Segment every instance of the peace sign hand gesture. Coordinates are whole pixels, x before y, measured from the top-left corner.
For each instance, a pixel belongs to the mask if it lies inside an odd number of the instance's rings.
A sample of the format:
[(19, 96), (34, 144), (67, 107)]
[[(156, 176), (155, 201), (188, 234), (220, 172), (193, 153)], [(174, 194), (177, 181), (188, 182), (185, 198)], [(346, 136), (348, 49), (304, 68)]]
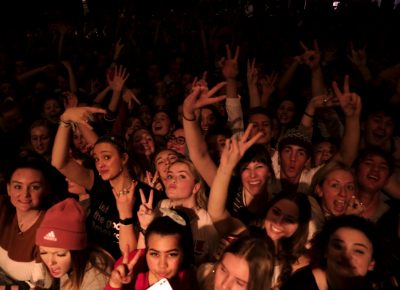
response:
[(140, 227), (144, 230), (146, 230), (149, 224), (151, 223), (155, 216), (153, 208), (154, 189), (153, 191), (153, 188), (150, 192), (149, 197), (147, 201), (144, 193), (142, 189), (139, 189), (141, 200), (141, 204), (137, 213), (138, 218), (140, 225)]
[(221, 57), (223, 58), (219, 61), (219, 65), (220, 65), (222, 69), (222, 73), (226, 80), (227, 79), (235, 79), (237, 76), (239, 72), (238, 67), (238, 58), (240, 49), (237, 45), (234, 57), (232, 59), (232, 54), (229, 45), (225, 45), (226, 49), (227, 57)]
[(192, 91), (186, 98), (183, 103), (183, 113), (184, 119), (189, 120), (195, 120), (195, 111), (205, 106), (219, 102), (225, 99), (226, 97), (225, 95), (216, 97), (211, 97), (219, 90), (226, 85), (226, 82), (220, 82), (209, 90), (207, 86), (201, 85), (197, 85), (193, 86)]
[(121, 288), (123, 284), (129, 284), (132, 280), (133, 269), (134, 267), (137, 263), (142, 253), (141, 249), (137, 251), (130, 260), (129, 257), (129, 247), (127, 246), (125, 251), (123, 252), (123, 256), (122, 263), (115, 268), (111, 273), (109, 283), (110, 286), (114, 288)]
[(344, 81), (344, 83), (343, 94), (334, 80), (333, 84), (332, 84), (334, 92), (339, 101), (341, 107), (346, 117), (354, 117), (359, 118), (359, 117), (361, 113), (361, 99), (359, 95), (350, 91), (349, 84), (349, 77), (350, 76), (346, 75)]
[(263, 136), (263, 132), (259, 132), (253, 136), (249, 139), (250, 134), (253, 126), (254, 125), (250, 123), (246, 129), (242, 136), (234, 137), (226, 140), (225, 146), (221, 155), (220, 164), (228, 167), (233, 170), (234, 168), (245, 153), (257, 140)]
[(316, 40), (314, 40), (314, 50), (310, 50), (303, 42), (300, 42), (300, 44), (304, 51), (303, 55), (301, 56), (303, 63), (304, 63), (310, 67), (312, 71), (316, 70), (319, 66), (321, 57), (319, 48), (318, 44)]

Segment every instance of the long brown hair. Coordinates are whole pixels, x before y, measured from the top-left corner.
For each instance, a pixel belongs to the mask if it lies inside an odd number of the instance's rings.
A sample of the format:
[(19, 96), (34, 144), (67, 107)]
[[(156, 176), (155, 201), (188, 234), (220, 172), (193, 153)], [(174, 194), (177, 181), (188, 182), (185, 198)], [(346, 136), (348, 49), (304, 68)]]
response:
[(94, 268), (104, 275), (109, 276), (113, 267), (114, 261), (111, 255), (100, 247), (90, 247), (83, 250), (71, 250), (71, 272), (69, 276), (69, 279), (63, 287), (66, 287), (66, 289), (75, 290), (79, 290), (82, 283), (84, 279), (85, 274), (90, 268)]

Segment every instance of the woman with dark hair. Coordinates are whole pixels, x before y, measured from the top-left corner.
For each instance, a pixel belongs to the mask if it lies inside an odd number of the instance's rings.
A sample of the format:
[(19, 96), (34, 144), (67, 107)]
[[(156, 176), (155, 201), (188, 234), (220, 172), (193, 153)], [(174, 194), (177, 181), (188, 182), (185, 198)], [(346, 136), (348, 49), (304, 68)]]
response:
[(85, 223), (86, 212), (73, 198), (68, 198), (63, 201), (55, 205), (48, 210), (36, 232), (36, 244), (39, 248), (41, 260), (46, 264), (48, 270), (53, 277), (60, 279), (60, 283), (59, 289), (77, 290), (102, 289), (106, 284), (112, 268), (113, 260), (109, 254), (100, 248), (94, 248), (88, 245)]
[(185, 216), (183, 212), (174, 210), (161, 208), (160, 211), (162, 215), (154, 219), (148, 226), (144, 235), (145, 248), (139, 248), (129, 253), (129, 249), (125, 250), (123, 256), (116, 263), (108, 284), (105, 289), (120, 289), (124, 288), (139, 290), (145, 290), (165, 277), (173, 289), (181, 290), (198, 289), (195, 273), (192, 267), (193, 263), (193, 243), (189, 219)]
[(154, 136), (151, 131), (145, 128), (141, 127), (132, 133), (128, 142), (128, 150), (129, 154), (135, 161), (134, 172), (138, 179), (144, 181), (146, 176), (146, 171), (153, 173), (154, 171), (153, 167), (152, 162), (157, 145)]
[[(132, 172), (126, 143), (124, 137), (115, 135), (105, 135), (98, 138), (93, 147), (92, 155), (94, 159), (96, 170), (86, 168), (74, 160), (69, 154), (69, 142), (73, 124), (77, 123), (86, 128), (91, 128), (88, 122), (93, 119), (92, 114), (105, 114), (104, 110), (92, 107), (74, 107), (66, 110), (61, 116), (61, 121), (56, 136), (53, 148), (52, 165), (55, 167), (67, 178), (83, 186), (88, 192), (90, 196), (90, 212), (87, 221), (89, 240), (96, 243), (107, 250), (116, 258), (120, 255), (120, 249), (118, 245), (119, 239), (119, 228), (132, 226), (134, 222), (132, 219), (128, 222), (123, 220), (133, 217), (132, 211), (129, 216), (119, 216), (112, 190), (121, 195), (127, 194), (135, 179)], [(142, 188), (147, 195), (150, 188), (145, 184), (137, 182), (135, 196), (139, 196), (139, 188)], [(157, 193), (155, 200), (159, 198)]]
[[(277, 286), (287, 280), (294, 268), (304, 263), (303, 259), (308, 233), (308, 226), (311, 216), (311, 207), (308, 199), (305, 194), (297, 193), (279, 193), (266, 204), (264, 216), (257, 221), (256, 225), (264, 229), (267, 236), (272, 239), (275, 245), (276, 263), (273, 282), (273, 286)], [(221, 237), (233, 233), (239, 233), (245, 231), (250, 223), (244, 223), (239, 220), (232, 217), (226, 207), (226, 203), (228, 196), (228, 186), (233, 172), (238, 162), (245, 153), (253, 144), (257, 138), (257, 135), (249, 140), (247, 140), (251, 130), (251, 125), (239, 141), (235, 138), (227, 140), (218, 170), (211, 188), (208, 205), (208, 211)], [(252, 180), (249, 185), (260, 183), (256, 180)]]
[(310, 265), (296, 272), (281, 289), (300, 290), (300, 289), (315, 290), (380, 289), (378, 272), (380, 268), (381, 248), (377, 231), (373, 223), (360, 217), (352, 215), (345, 215), (329, 219), (320, 232), (315, 237), (312, 242)]
[(48, 287), (51, 282), (50, 275), (46, 275), (35, 245), (35, 234), (38, 227), (44, 216), (45, 212), (51, 205), (53, 196), (49, 194), (52, 192), (51, 182), (51, 167), (45, 160), (27, 157), (17, 161), (6, 177), (7, 181), (7, 195), (0, 195), (0, 285), (19, 285), (20, 289), (29, 289), (36, 286), (44, 287)]

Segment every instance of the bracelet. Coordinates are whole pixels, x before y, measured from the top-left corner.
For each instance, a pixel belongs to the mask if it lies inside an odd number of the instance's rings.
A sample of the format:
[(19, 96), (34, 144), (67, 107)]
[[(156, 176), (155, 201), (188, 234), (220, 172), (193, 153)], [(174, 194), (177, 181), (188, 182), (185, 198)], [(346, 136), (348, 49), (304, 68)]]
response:
[(312, 115), (308, 113), (307, 113), (305, 110), (304, 115), (312, 119), (314, 118), (314, 115)]
[(183, 113), (182, 115), (183, 119), (187, 120), (185, 121), (191, 121), (189, 122), (196, 121), (196, 117), (195, 116), (192, 118), (187, 118)]
[(131, 217), (132, 218), (120, 219), (119, 218), (119, 223), (121, 223), (123, 225), (132, 225), (133, 223), (133, 218)]
[(60, 124), (64, 124), (62, 125), (66, 128), (68, 128), (72, 126), (72, 122), (67, 122), (61, 119), (60, 120)]

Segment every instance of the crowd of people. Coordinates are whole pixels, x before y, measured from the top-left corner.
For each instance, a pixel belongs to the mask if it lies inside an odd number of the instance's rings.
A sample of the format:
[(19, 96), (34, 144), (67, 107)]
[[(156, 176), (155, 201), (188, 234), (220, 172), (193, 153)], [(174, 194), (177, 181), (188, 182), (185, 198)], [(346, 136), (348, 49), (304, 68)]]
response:
[(249, 290), (292, 289), (344, 290), (369, 289), (398, 289), (400, 281), (400, 134), (400, 62), (395, 37), (400, 17), (398, 9), (343, 1), (335, 5), (328, 1), (282, 12), (252, 1), (226, 4), (222, 1), (201, 1), (143, 16), (136, 13), (137, 6), (125, 4), (103, 18), (92, 17), (84, 6), (85, 17), (76, 22), (57, 16), (26, 30), (3, 34), (0, 52), (0, 285), (18, 285), (20, 289), (147, 289), (153, 285), (169, 284), (174, 289), (245, 289)]

